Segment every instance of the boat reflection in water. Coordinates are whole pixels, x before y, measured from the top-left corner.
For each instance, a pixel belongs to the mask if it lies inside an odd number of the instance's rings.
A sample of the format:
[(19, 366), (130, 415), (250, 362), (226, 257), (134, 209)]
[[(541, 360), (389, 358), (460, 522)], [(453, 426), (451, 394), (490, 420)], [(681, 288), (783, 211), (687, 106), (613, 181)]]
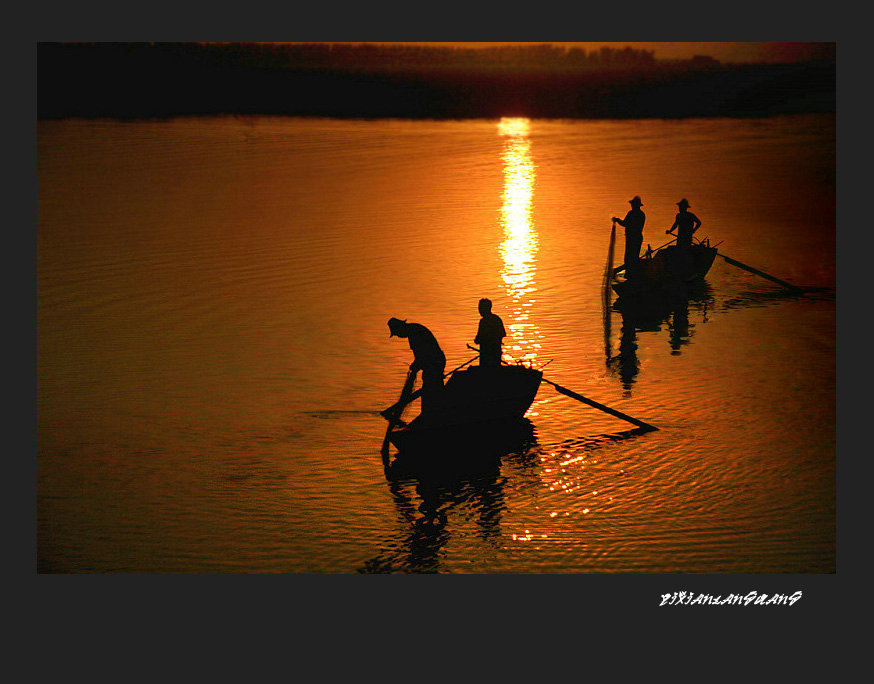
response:
[[(687, 285), (681, 290), (675, 290), (650, 296), (621, 296), (610, 305), (609, 292), (605, 292), (604, 330), (607, 367), (618, 376), (628, 397), (641, 368), (638, 354), (638, 334), (667, 330), (671, 356), (679, 356), (695, 334), (696, 323), (690, 322), (691, 313), (700, 314), (700, 323), (706, 323), (713, 314), (750, 307), (770, 305), (806, 297), (812, 299), (818, 296), (830, 297), (832, 292), (829, 288), (816, 288), (770, 289), (766, 291), (753, 291), (728, 299), (717, 301), (712, 287), (705, 279)], [(611, 316), (614, 312), (621, 315), (621, 324), (617, 355), (612, 355)]]
[[(714, 305), (713, 288), (705, 281), (701, 281), (674, 295), (644, 298), (632, 297), (619, 297), (604, 313), (606, 349), (606, 363), (609, 369), (617, 374), (628, 397), (640, 369), (638, 353), (638, 334), (644, 332), (659, 332), (666, 326), (672, 355), (680, 355), (683, 347), (689, 344), (695, 332), (695, 324), (690, 322), (690, 306), (702, 315), (702, 322), (706, 323)], [(610, 328), (612, 312), (618, 312), (622, 318), (618, 346), (618, 353), (614, 356), (611, 351)]]
[(452, 446), (445, 445), (440, 449), (401, 451), (385, 470), (388, 487), (397, 510), (402, 532), (401, 539), (385, 544), (385, 550), (378, 556), (369, 560), (359, 569), (359, 573), (435, 573), (440, 571), (441, 553), (450, 540), (451, 532), (467, 521), (473, 523), (479, 543), (499, 549), (502, 543), (501, 516), (506, 507), (503, 487), (505, 479), (501, 474), (502, 462), (534, 473), (538, 464), (536, 455), (537, 441), (534, 425), (528, 420), (523, 418), (492, 425), (488, 432), (490, 439), (477, 438), (487, 433), (475, 430)]
[(446, 547), (454, 537), (487, 549), (497, 557), (505, 552), (507, 540), (502, 529), (502, 520), (508, 509), (504, 488), (511, 474), (517, 488), (519, 482), (527, 482), (535, 489), (543, 486), (543, 460), (558, 451), (565, 453), (572, 451), (578, 459), (610, 444), (645, 434), (647, 429), (636, 428), (619, 432), (563, 440), (560, 444), (542, 445), (538, 442), (535, 426), (528, 420), (516, 421), (503, 443), (493, 442), (474, 455), (469, 449), (464, 460), (451, 453), (436, 454), (434, 459), (407, 458), (401, 453), (386, 472), (388, 488), (397, 511), (399, 533), (383, 543), (380, 554), (366, 561), (357, 572), (369, 574), (408, 573), (441, 573)]

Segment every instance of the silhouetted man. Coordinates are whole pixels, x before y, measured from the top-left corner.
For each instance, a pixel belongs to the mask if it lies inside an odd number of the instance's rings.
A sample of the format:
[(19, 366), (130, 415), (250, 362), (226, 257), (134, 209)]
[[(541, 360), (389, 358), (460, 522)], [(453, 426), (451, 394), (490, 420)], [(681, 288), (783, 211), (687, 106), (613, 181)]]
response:
[(629, 202), (632, 208), (628, 212), (623, 220), (614, 216), (611, 220), (625, 228), (625, 246), (624, 263), (627, 278), (632, 278), (637, 275), (639, 263), (639, 256), (643, 238), (642, 233), (645, 221), (645, 213), (640, 209), (642, 202), (640, 196), (635, 196)]
[(443, 377), (446, 361), (445, 356), (431, 331), (421, 324), (408, 322), (393, 317), (389, 319), (390, 336), (396, 336), (407, 339), (414, 356), (414, 360), (410, 367), (410, 372), (414, 374), (421, 370), (423, 386), (422, 391), (422, 408), (423, 412), (431, 405), (434, 397), (443, 387)]
[(682, 249), (689, 249), (692, 245), (692, 236), (701, 225), (700, 219), (693, 213), (688, 210), (690, 206), (688, 201), (684, 198), (677, 203), (679, 209), (674, 222), (670, 229), (666, 231), (666, 234), (674, 234), (673, 230), (677, 229), (677, 246)]
[(484, 298), (479, 301), (478, 308), (481, 316), (475, 341), (480, 347), (480, 365), (486, 367), (495, 367), (501, 365), (502, 351), (502, 340), (507, 335), (501, 318), (491, 311), (492, 303), (489, 299)]

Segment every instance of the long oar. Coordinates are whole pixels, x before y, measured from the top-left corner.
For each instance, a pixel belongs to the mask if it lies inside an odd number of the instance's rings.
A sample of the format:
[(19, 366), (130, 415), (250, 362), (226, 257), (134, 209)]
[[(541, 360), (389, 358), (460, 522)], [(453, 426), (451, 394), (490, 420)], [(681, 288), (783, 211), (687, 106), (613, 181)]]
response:
[(760, 276), (781, 285), (786, 288), (792, 290), (802, 290), (798, 287), (761, 271), (750, 266), (742, 263), (721, 253), (717, 253), (717, 255), (730, 264), (747, 271)]
[[(401, 412), (398, 411), (387, 417), (389, 422), (381, 449), (381, 453), (384, 465), (387, 465), (390, 439), (390, 435), (396, 424)], [(402, 405), (406, 403), (405, 399), (409, 394), (415, 380), (416, 373), (409, 371), (400, 396), (400, 401), (397, 403)]]
[(616, 229), (616, 223), (613, 221), (608, 250), (607, 263), (606, 265), (602, 284), (605, 291), (608, 289), (610, 279), (615, 272), (612, 267), (614, 256)]
[[(479, 357), (479, 353), (478, 354), (456, 368), (449, 372), (444, 374), (444, 379), (453, 373), (468, 365), (474, 361)], [(479, 352), (480, 351), (468, 344), (467, 347), (475, 351)]]
[(561, 393), (621, 419), (630, 422), (647, 431), (654, 431), (659, 429), (656, 427), (632, 417), (599, 403), (585, 397), (545, 378), (541, 380), (551, 385)]
[(608, 256), (602, 283), (602, 313), (604, 332), (605, 354), (609, 364), (611, 353), (611, 323), (609, 307), (610, 301), (610, 285), (614, 271), (613, 266), (616, 226), (615, 220), (612, 227), (608, 251)]

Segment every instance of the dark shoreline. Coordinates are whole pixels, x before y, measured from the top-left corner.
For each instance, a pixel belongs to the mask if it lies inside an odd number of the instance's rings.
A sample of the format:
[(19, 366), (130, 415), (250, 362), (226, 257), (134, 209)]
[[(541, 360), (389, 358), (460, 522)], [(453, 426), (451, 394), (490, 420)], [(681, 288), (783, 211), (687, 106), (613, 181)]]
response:
[(718, 63), (696, 68), (669, 64), (642, 69), (579, 70), (534, 68), (519, 70), (498, 70), (396, 66), (389, 68), (331, 69), (292, 65), (270, 66), (203, 60), (155, 51), (146, 59), (106, 47), (85, 49), (39, 43), (38, 52), (37, 119), (88, 118), (142, 119), (202, 115), (267, 115), (348, 118), (463, 119), (501, 117), (623, 119), (636, 118), (757, 117), (785, 114), (836, 112), (836, 64), (831, 60), (791, 64), (722, 65)]

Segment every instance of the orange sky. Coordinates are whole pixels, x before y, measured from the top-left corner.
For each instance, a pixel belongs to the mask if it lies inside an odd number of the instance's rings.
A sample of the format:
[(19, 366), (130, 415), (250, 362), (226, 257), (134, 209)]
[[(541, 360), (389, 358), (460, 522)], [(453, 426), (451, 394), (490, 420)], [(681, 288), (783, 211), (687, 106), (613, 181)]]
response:
[[(802, 61), (810, 58), (819, 52), (831, 50), (833, 57), (834, 44), (822, 43), (776, 42), (551, 42), (555, 45), (577, 46), (589, 50), (597, 49), (602, 46), (618, 48), (629, 46), (636, 49), (654, 50), (656, 59), (685, 59), (697, 55), (709, 55), (723, 62), (787, 62)], [(425, 42), (424, 45), (478, 46), (499, 45), (523, 45), (527, 43), (506, 42), (500, 43), (472, 42), (463, 43), (453, 42)]]

